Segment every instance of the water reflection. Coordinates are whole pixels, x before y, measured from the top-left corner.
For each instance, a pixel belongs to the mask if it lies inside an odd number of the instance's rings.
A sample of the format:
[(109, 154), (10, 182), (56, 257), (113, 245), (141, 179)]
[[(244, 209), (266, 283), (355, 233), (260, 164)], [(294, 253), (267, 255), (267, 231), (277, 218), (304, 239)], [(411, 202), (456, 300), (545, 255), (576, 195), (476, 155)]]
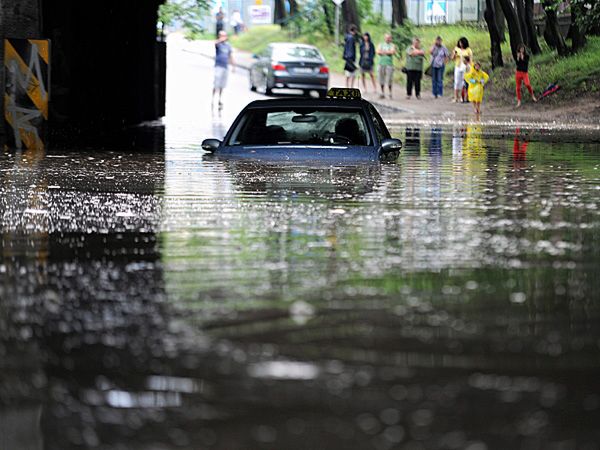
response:
[(167, 146), (166, 154), (83, 153), (3, 154), (0, 158), (1, 224), (0, 301), (0, 442), (9, 448), (211, 448), (222, 449), (315, 448), (433, 449), (468, 448), (597, 448), (600, 413), (599, 309), (600, 225), (600, 147), (595, 143), (567, 144), (531, 130), (493, 130), (477, 124), (458, 128), (405, 128), (405, 149), (395, 164), (330, 167), (261, 164), (199, 157), (192, 144)]

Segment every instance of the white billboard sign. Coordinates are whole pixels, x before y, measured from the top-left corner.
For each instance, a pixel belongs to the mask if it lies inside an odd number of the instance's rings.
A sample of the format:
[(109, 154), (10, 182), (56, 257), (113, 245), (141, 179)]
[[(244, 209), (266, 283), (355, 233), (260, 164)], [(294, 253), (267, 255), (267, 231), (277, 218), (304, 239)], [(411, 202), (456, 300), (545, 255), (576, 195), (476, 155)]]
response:
[(271, 24), (273, 20), (271, 6), (269, 5), (252, 5), (248, 7), (248, 11), (250, 19), (250, 23), (254, 25), (258, 25)]

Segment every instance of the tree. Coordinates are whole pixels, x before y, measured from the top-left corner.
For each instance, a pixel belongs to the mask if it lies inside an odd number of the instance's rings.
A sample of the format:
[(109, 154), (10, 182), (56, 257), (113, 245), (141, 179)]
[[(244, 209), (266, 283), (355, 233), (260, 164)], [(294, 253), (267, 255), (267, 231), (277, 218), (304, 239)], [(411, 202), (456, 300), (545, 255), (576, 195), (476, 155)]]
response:
[(299, 9), (296, 0), (288, 0), (290, 15), (291, 16), (293, 16), (298, 13)]
[(282, 27), (285, 26), (285, 20), (287, 15), (284, 0), (274, 0), (274, 23), (276, 24), (280, 24)]
[(407, 18), (407, 10), (405, 0), (392, 0), (392, 20), (391, 25), (393, 29), (397, 25), (402, 26)]
[(500, 0), (500, 4), (508, 26), (511, 50), (514, 60), (516, 57), (518, 46), (524, 42), (523, 39), (520, 24), (515, 10), (510, 0)]
[(161, 33), (164, 35), (166, 28), (181, 23), (183, 28), (188, 32), (193, 33), (202, 31), (199, 24), (210, 7), (208, 0), (181, 0), (179, 1), (168, 1), (161, 5), (158, 12), (159, 20), (161, 24)]
[(495, 20), (500, 37), (502, 43), (506, 42), (505, 34), (506, 26), (506, 22), (499, 0), (494, 0), (494, 11), (496, 16)]
[(335, 34), (334, 21), (335, 19), (331, 16), (334, 15), (332, 5), (333, 3), (329, 0), (321, 0), (321, 5), (324, 15), (325, 24), (329, 35), (332, 36)]
[(493, 0), (486, 0), (486, 8), (484, 12), (484, 18), (488, 26), (490, 38), (490, 45), (492, 69), (503, 66), (503, 60), (501, 46), (501, 39), (497, 24), (496, 18), (495, 1)]
[(590, 33), (595, 34), (600, 34), (600, 0), (570, 0), (571, 9), (575, 9), (576, 15), (575, 21), (584, 34)]
[(584, 25), (584, 23), (577, 18), (585, 14), (585, 10), (583, 5), (575, 3), (570, 4), (571, 14), (571, 22), (569, 32), (569, 37), (571, 38), (572, 46), (571, 48), (572, 52), (576, 52), (580, 49), (585, 46), (586, 40)]
[(568, 55), (569, 51), (566, 44), (558, 23), (557, 11), (559, 4), (559, 0), (542, 0), (542, 5), (546, 14), (546, 27), (544, 35), (549, 46), (556, 49), (560, 56), (564, 56)]
[(343, 22), (346, 30), (349, 25), (354, 24), (360, 31), (360, 18), (357, 5), (356, 0), (345, 0), (342, 4), (342, 12)]
[(537, 38), (537, 34), (534, 21), (534, 0), (524, 0), (525, 24), (525, 28), (527, 31), (527, 43), (533, 54), (541, 54), (541, 49)]

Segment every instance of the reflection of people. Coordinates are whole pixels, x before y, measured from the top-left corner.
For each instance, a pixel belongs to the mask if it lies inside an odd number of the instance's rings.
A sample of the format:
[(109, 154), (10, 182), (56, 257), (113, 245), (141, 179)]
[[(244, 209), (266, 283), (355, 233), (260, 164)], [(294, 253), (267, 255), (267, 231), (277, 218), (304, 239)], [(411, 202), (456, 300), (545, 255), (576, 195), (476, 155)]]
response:
[(243, 30), (244, 24), (241, 15), (240, 11), (236, 9), (232, 12), (230, 23), (234, 31), (234, 34), (237, 35)]
[(538, 102), (534, 94), (528, 75), (529, 55), (525, 46), (526, 45), (520, 44), (517, 51), (516, 66), (516, 76), (515, 74), (516, 82), (517, 108), (521, 106), (521, 87), (522, 83), (524, 83), (531, 96), (533, 102)]
[(433, 45), (430, 49), (432, 76), (432, 92), (435, 98), (441, 97), (443, 94), (443, 78), (446, 64), (449, 60), (450, 55), (448, 50), (442, 43), (442, 38), (438, 35)]
[(460, 92), (463, 86), (464, 76), (466, 71), (465, 56), (467, 56), (472, 59), (473, 57), (473, 53), (469, 46), (469, 42), (465, 37), (461, 37), (458, 41), (452, 55), (452, 59), (455, 65), (454, 72), (454, 96), (453, 101), (458, 102), (459, 100)]
[(227, 40), (227, 34), (223, 29), (219, 33), (219, 37), (215, 44), (215, 63), (214, 82), (212, 96), (212, 102), (214, 105), (214, 98), (216, 93), (218, 93), (218, 104), (219, 108), (223, 107), (221, 98), (223, 89), (227, 86), (227, 83), (229, 63), (233, 65), (232, 49)]
[(529, 143), (526, 136), (521, 136), (519, 127), (515, 132), (514, 144), (513, 145), (513, 161), (522, 161), (526, 160), (526, 156), (528, 144)]
[(367, 74), (370, 75), (374, 90), (376, 93), (377, 88), (373, 72), (373, 68), (375, 55), (375, 50), (369, 33), (365, 32), (362, 37), (360, 44), (360, 55), (359, 64), (361, 71), (363, 87), (364, 91), (367, 92), (367, 84), (366, 82)]
[(420, 151), (420, 128), (405, 128), (405, 145), (404, 147), (405, 151), (409, 151), (418, 152)]
[(392, 36), (390, 33), (386, 33), (384, 37), (384, 42), (379, 44), (377, 51), (377, 55), (379, 55), (378, 76), (381, 89), (380, 99), (385, 97), (385, 86), (387, 85), (389, 89), (389, 97), (392, 98), (393, 73), (394, 71), (393, 58), (396, 53), (396, 47), (392, 40)]
[(486, 154), (486, 149), (483, 142), (482, 133), (482, 129), (480, 125), (470, 124), (465, 129), (465, 137), (463, 143), (463, 154), (465, 158), (472, 160), (485, 158)]
[(345, 37), (344, 50), (343, 55), (343, 59), (345, 62), (344, 68), (344, 72), (346, 77), (346, 87), (352, 88), (354, 85), (356, 66), (355, 59), (356, 61), (356, 43), (355, 36), (357, 33), (357, 27), (351, 23), (348, 28), (348, 32)]
[(420, 39), (415, 37), (412, 41), (412, 45), (406, 49), (406, 55), (407, 83), (407, 99), (411, 98), (413, 86), (415, 91), (416, 98), (420, 100), (421, 77), (422, 79), (424, 57), (425, 53), (421, 48)]
[(452, 149), (453, 159), (459, 160), (462, 156), (463, 145), (464, 135), (465, 130), (459, 127), (455, 127), (453, 130), (452, 141)]
[(220, 31), (224, 30), (224, 23), (225, 15), (221, 6), (215, 16), (216, 22), (216, 36), (218, 39)]
[(469, 101), (473, 103), (475, 112), (479, 115), (481, 111), (481, 105), (484, 93), (484, 87), (489, 78), (488, 74), (481, 69), (481, 65), (479, 62), (475, 62), (472, 67), (469, 73), (465, 75), (465, 80), (469, 86), (468, 91)]
[(435, 127), (431, 129), (430, 141), (429, 146), (429, 154), (437, 154), (442, 152), (442, 129), (438, 127)]

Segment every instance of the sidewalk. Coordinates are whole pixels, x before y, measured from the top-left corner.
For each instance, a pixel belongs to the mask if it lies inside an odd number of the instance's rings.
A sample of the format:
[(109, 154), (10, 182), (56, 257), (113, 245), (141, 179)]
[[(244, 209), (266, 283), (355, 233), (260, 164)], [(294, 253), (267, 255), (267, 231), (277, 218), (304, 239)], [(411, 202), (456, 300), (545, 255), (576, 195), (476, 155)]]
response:
[[(454, 124), (471, 122), (475, 121), (491, 123), (528, 126), (574, 126), (576, 123), (586, 127), (589, 122), (580, 110), (575, 118), (572, 110), (555, 110), (553, 106), (548, 104), (532, 104), (526, 103), (518, 110), (513, 106), (497, 106), (484, 100), (481, 118), (476, 118), (471, 104), (454, 103), (450, 101), (454, 92), (445, 88), (444, 97), (434, 98), (430, 90), (422, 91), (420, 101), (413, 97), (407, 100), (405, 84), (395, 83), (393, 87), (393, 98), (379, 99), (379, 92), (373, 92), (371, 80), (367, 79), (367, 91), (362, 89), (362, 80), (359, 86), (356, 81), (354, 86), (360, 88), (364, 98), (377, 107), (382, 115), (390, 117), (392, 122), (409, 122), (450, 123)], [(183, 44), (185, 51), (198, 54), (208, 58), (214, 59), (214, 41), (187, 41)], [(248, 70), (254, 61), (251, 52), (234, 49), (233, 57), (236, 67)], [(345, 87), (345, 78), (343, 74), (330, 72), (330, 87)]]

